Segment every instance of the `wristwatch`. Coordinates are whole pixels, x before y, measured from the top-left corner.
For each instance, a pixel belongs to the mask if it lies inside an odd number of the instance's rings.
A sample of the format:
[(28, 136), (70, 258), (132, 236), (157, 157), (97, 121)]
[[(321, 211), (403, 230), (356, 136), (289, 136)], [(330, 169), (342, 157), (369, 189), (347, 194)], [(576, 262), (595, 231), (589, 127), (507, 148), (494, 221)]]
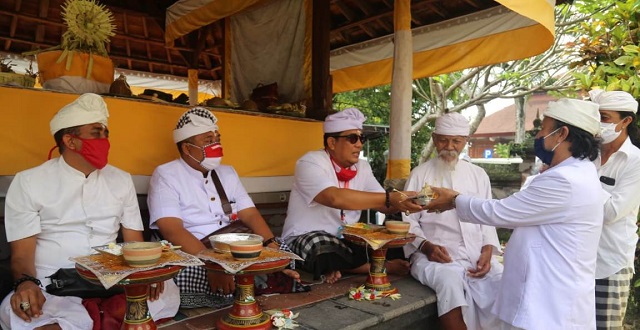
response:
[(276, 239), (275, 237), (276, 236), (272, 237), (263, 242), (263, 246), (265, 247), (272, 243), (274, 243), (279, 246), (280, 246), (280, 245)]
[(452, 209), (455, 209), (456, 207), (456, 199), (459, 195), (459, 193), (455, 195), (454, 196), (452, 199), (451, 203)]

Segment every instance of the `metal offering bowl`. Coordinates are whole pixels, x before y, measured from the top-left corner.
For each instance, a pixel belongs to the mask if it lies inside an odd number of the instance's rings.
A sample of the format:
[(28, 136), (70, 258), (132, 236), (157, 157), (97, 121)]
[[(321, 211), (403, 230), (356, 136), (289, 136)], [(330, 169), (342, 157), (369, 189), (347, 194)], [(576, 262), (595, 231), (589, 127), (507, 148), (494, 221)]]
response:
[(242, 233), (228, 233), (224, 234), (213, 235), (209, 237), (212, 247), (215, 252), (221, 253), (225, 253), (230, 252), (230, 248), (229, 244), (233, 242), (239, 241), (243, 241), (258, 240), (263, 243), (264, 239), (261, 235)]

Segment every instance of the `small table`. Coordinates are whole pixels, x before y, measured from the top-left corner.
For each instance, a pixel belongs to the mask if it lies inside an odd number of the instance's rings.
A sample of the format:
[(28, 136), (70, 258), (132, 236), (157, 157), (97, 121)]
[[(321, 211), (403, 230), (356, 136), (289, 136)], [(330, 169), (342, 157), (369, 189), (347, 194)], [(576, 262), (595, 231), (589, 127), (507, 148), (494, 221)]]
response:
[[(236, 273), (236, 287), (234, 301), (231, 311), (216, 322), (217, 329), (226, 330), (233, 330), (237, 329), (250, 330), (264, 330), (272, 328), (271, 323), (270, 316), (262, 312), (262, 310), (255, 300), (254, 291), (254, 275), (268, 274), (281, 271), (287, 267), (291, 259), (287, 258), (273, 261), (261, 262), (253, 264)], [(228, 273), (222, 266), (210, 260), (205, 260), (205, 268), (210, 271)]]
[(388, 279), (385, 266), (387, 248), (398, 248), (414, 241), (416, 236), (412, 234), (402, 235), (393, 235), (389, 237), (388, 242), (374, 250), (367, 241), (362, 236), (367, 234), (357, 234), (346, 231), (343, 234), (345, 239), (359, 245), (369, 247), (372, 251), (372, 259), (369, 274), (365, 283), (365, 288), (374, 289), (379, 292), (384, 296), (398, 293), (397, 288), (393, 287)]
[[(136, 330), (140, 329), (149, 330), (154, 330), (158, 328), (151, 317), (147, 303), (150, 284), (165, 281), (176, 276), (183, 266), (172, 265), (148, 270), (139, 271), (128, 276), (117, 284), (124, 287), (127, 303), (125, 317), (122, 329), (127, 330)], [(81, 277), (93, 283), (102, 284), (94, 273), (78, 264), (76, 264), (76, 269)]]

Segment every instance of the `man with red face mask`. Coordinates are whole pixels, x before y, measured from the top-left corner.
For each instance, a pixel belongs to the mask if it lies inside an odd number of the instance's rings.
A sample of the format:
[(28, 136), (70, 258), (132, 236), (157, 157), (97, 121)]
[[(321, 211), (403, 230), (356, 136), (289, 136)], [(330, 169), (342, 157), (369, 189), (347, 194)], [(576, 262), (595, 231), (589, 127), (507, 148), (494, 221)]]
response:
[[(124, 241), (142, 241), (143, 227), (135, 190), (131, 177), (128, 173), (107, 164), (109, 148), (107, 121), (109, 114), (104, 100), (99, 95), (87, 93), (62, 108), (50, 122), (50, 129), (61, 155), (37, 167), (17, 173), (8, 190), (6, 198), (5, 219), (7, 238), (11, 243), (11, 267), (15, 280), (14, 291), (7, 296), (0, 307), (0, 323), (3, 329), (97, 329), (79, 297), (61, 297), (48, 294), (43, 288), (50, 283), (49, 276), (61, 268), (72, 268), (75, 264), (68, 258), (91, 254), (93, 246), (105, 245), (115, 241), (121, 229)], [(151, 288), (149, 308), (154, 320), (175, 316), (179, 294), (173, 281), (167, 281)]]
[[(241, 183), (238, 175), (233, 167), (221, 164), (223, 153), (216, 117), (206, 108), (196, 107), (187, 111), (181, 116), (173, 133), (173, 138), (180, 154), (180, 158), (159, 166), (154, 172), (149, 185), (148, 201), (150, 216), (150, 228), (159, 230), (163, 238), (175, 245), (181, 245), (184, 252), (195, 254), (206, 248), (207, 238), (211, 233), (218, 233), (221, 229), (230, 231), (238, 225), (263, 237), (266, 246), (273, 248), (282, 248)], [(183, 269), (175, 279), (180, 288), (181, 308), (218, 307), (232, 303), (235, 286), (233, 276), (207, 271), (202, 267), (194, 266)], [(285, 270), (286, 274), (295, 279), (299, 279), (299, 274), (292, 270)], [(293, 280), (288, 282), (294, 287)]]

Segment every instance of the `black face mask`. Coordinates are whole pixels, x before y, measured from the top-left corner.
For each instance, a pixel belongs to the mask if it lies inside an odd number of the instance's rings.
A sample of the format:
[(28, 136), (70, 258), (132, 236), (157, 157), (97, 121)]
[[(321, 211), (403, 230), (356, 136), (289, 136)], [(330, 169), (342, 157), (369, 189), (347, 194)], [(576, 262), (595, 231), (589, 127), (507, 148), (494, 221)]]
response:
[(560, 143), (556, 144), (551, 151), (547, 151), (544, 147), (544, 140), (551, 135), (558, 131), (561, 128), (557, 128), (557, 129), (547, 135), (543, 137), (538, 138), (534, 140), (534, 147), (535, 155), (545, 164), (550, 165), (554, 155), (555, 150)]

